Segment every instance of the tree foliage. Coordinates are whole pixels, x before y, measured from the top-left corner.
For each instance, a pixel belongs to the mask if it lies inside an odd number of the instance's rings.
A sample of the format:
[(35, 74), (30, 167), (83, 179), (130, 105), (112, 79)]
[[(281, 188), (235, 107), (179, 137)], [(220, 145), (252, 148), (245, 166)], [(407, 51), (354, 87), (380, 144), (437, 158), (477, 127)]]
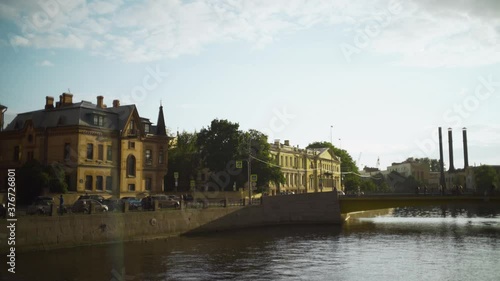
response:
[(492, 166), (486, 165), (482, 165), (474, 169), (474, 173), (477, 191), (481, 193), (494, 191), (494, 190), (498, 185), (499, 181), (499, 177), (496, 171)]
[(179, 190), (188, 190), (190, 180), (196, 178), (196, 174), (200, 166), (200, 159), (199, 150), (197, 144), (197, 133), (189, 133), (184, 131), (177, 135), (176, 142), (172, 144), (172, 147), (169, 151), (168, 165), (169, 169), (167, 175), (166, 183), (167, 190), (174, 190), (175, 186), (175, 182), (174, 173), (177, 172), (179, 177), (178, 182)]
[(258, 174), (257, 185), (259, 187), (266, 186), (270, 181), (277, 185), (285, 182), (283, 174), (281, 171), (280, 167), (276, 166), (270, 154), (270, 145), (267, 137), (268, 136), (256, 130), (251, 129), (247, 132), (242, 133), (240, 149), (240, 156), (247, 159), (250, 152), (251, 158), (251, 174)]
[(346, 191), (356, 191), (358, 186), (360, 186), (361, 182), (359, 176), (359, 171), (357, 166), (355, 162), (350, 155), (346, 150), (337, 148), (329, 142), (313, 142), (306, 147), (309, 148), (328, 148), (332, 149), (335, 155), (341, 157), (341, 171), (343, 174), (343, 178), (342, 183), (345, 187)]
[(415, 158), (411, 157), (407, 159), (406, 158), (406, 162), (411, 162), (422, 163), (426, 164), (429, 168), (429, 171), (432, 172), (440, 172), (439, 161), (438, 159), (431, 159), (427, 157), (423, 158)]
[(29, 204), (38, 196), (40, 196), (45, 188), (49, 188), (50, 192), (65, 193), (67, 192), (67, 185), (65, 181), (65, 173), (62, 164), (54, 163), (51, 165), (42, 165), (36, 158), (25, 163), (20, 169), (19, 173), (20, 177), (19, 186), (17, 190), (17, 197), (20, 204)]

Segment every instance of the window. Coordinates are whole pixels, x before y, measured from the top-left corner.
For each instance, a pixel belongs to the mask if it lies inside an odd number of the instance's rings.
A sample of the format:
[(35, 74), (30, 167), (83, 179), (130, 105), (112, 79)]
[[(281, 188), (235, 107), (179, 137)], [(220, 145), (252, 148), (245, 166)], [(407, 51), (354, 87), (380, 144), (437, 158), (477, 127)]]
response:
[(98, 190), (102, 191), (103, 189), (103, 176), (97, 176), (96, 179), (96, 190)]
[(70, 143), (65, 143), (64, 146), (64, 159), (65, 161), (69, 161), (70, 159), (71, 150), (71, 146)]
[(135, 149), (135, 142), (129, 141), (128, 144), (128, 148), (131, 149)]
[(101, 128), (104, 124), (103, 125), (104, 121), (104, 116), (96, 115), (94, 115), (94, 125), (99, 126), (101, 126)]
[(159, 164), (163, 164), (164, 157), (163, 152), (163, 148), (161, 147), (160, 146), (158, 162)]
[(92, 179), (93, 181), (92, 176), (88, 176), (90, 175), (86, 176), (85, 185), (85, 190), (92, 190), (92, 183), (93, 185), (92, 181)]
[(128, 191), (135, 191), (135, 184), (128, 184)]
[(147, 165), (151, 165), (152, 163), (152, 153), (151, 149), (146, 149), (145, 152), (145, 164)]
[(87, 159), (91, 159), (89, 160), (93, 159), (93, 144), (87, 144)]
[(104, 151), (103, 145), (99, 144), (101, 145), (98, 145), (98, 160), (101, 160), (101, 162), (104, 158), (103, 153), (104, 153), (103, 149)]
[(107, 176), (106, 179), (106, 190), (108, 191), (112, 191), (112, 178), (111, 176)]
[(27, 154), (27, 160), (33, 160), (34, 156), (34, 152), (32, 151), (28, 151)]
[(150, 178), (146, 178), (145, 181), (145, 190), (151, 191), (152, 187), (152, 179)]
[(112, 161), (112, 147), (113, 146), (109, 145), (107, 147), (107, 161)]
[(145, 124), (144, 127), (145, 134), (146, 133), (150, 133), (150, 125), (149, 124)]
[(133, 120), (131, 120), (128, 127), (128, 135), (136, 135), (136, 130), (135, 121)]
[(134, 156), (133, 155), (129, 155), (127, 158), (127, 175), (130, 177), (135, 177), (136, 173), (136, 161)]
[(20, 146), (16, 146), (14, 147), (14, 151), (13, 160), (15, 161), (19, 161), (20, 159)]

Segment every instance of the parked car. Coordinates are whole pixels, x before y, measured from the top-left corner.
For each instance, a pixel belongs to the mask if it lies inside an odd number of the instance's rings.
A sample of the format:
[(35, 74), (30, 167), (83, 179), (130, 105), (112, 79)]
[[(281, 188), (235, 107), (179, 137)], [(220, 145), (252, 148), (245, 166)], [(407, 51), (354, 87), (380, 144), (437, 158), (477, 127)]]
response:
[(108, 207), (108, 211), (118, 211), (122, 209), (123, 203), (121, 200), (117, 199), (113, 199), (109, 198), (110, 199), (104, 199), (104, 201), (102, 203)]
[(129, 203), (129, 209), (132, 210), (141, 210), (142, 208), (142, 204), (141, 200), (135, 197), (124, 197), (120, 199), (122, 203), (127, 202)]
[(171, 198), (170, 198), (166, 195), (161, 194), (157, 195), (154, 195), (143, 198), (141, 202), (142, 204), (143, 209), (152, 209), (154, 202), (154, 201), (158, 201), (158, 204), (159, 208), (176, 208), (180, 207), (180, 202)]
[(51, 205), (55, 203), (54, 202), (53, 198), (48, 196), (38, 196), (35, 200), (32, 205), (29, 206), (27, 210), (27, 214), (33, 215), (34, 214), (49, 214), (51, 210)]
[(92, 204), (95, 206), (95, 210), (98, 212), (106, 212), (109, 210), (108, 206), (107, 206), (100, 202), (96, 200), (92, 199), (78, 199), (73, 205), (71, 209), (73, 213), (89, 213), (90, 211), (90, 204)]
[(91, 199), (99, 201), (101, 203), (103, 203), (105, 199), (102, 195), (96, 194), (90, 194), (92, 195), (85, 194), (87, 195), (82, 195), (77, 199), (80, 200), (87, 199)]

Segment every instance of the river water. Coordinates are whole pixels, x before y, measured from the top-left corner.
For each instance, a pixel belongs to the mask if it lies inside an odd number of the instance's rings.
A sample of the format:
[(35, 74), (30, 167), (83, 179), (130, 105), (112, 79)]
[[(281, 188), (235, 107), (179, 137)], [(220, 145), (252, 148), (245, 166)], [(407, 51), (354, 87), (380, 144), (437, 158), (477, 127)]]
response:
[(369, 213), (353, 215), (344, 226), (294, 226), (266, 227), (173, 238), (148, 242), (138, 242), (19, 254), (15, 275), (2, 273), (3, 280), (197, 280), (420, 280), (500, 280), (500, 209), (443, 207), (439, 208), (407, 208), (386, 210), (375, 215)]

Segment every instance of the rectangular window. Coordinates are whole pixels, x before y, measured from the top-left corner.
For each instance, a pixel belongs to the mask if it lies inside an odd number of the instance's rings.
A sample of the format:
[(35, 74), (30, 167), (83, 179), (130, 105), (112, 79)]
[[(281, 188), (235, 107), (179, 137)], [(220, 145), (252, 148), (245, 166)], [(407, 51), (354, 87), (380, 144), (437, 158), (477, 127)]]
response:
[(150, 191), (151, 191), (152, 187), (152, 179), (150, 178), (146, 178), (145, 181), (145, 190)]
[(163, 149), (161, 148), (160, 147), (158, 162), (159, 164), (163, 164), (163, 157), (164, 157), (163, 153)]
[(101, 162), (104, 158), (103, 153), (104, 153), (103, 149), (104, 151), (103, 145), (99, 144), (98, 147), (98, 160), (101, 160)]
[(135, 142), (129, 141), (128, 144), (128, 148), (131, 149), (135, 149)]
[(64, 146), (64, 159), (65, 161), (69, 161), (70, 159), (71, 146), (70, 143), (65, 143)]
[(146, 149), (145, 152), (145, 164), (148, 165), (152, 165), (152, 150), (150, 149)]
[(103, 189), (103, 176), (97, 176), (96, 179), (96, 190), (98, 190), (102, 191)]
[(128, 191), (135, 191), (135, 184), (128, 184)]
[(113, 146), (109, 145), (107, 147), (107, 161), (112, 161), (112, 147)]
[(34, 152), (32, 151), (28, 151), (27, 154), (27, 160), (33, 160), (34, 156)]
[(85, 190), (92, 190), (92, 186), (93, 184), (92, 180), (93, 180), (92, 176), (86, 176), (85, 185)]
[(104, 121), (104, 116), (96, 115), (94, 115), (94, 125), (99, 126), (101, 126), (102, 128)]
[(145, 124), (144, 129), (145, 133), (150, 133), (150, 125), (149, 124)]
[(108, 191), (112, 191), (112, 178), (111, 176), (107, 176), (106, 179), (106, 190)]
[(93, 144), (87, 144), (87, 159), (91, 159), (89, 160), (93, 159)]
[(20, 159), (20, 146), (15, 146), (14, 148), (13, 161), (19, 161)]

